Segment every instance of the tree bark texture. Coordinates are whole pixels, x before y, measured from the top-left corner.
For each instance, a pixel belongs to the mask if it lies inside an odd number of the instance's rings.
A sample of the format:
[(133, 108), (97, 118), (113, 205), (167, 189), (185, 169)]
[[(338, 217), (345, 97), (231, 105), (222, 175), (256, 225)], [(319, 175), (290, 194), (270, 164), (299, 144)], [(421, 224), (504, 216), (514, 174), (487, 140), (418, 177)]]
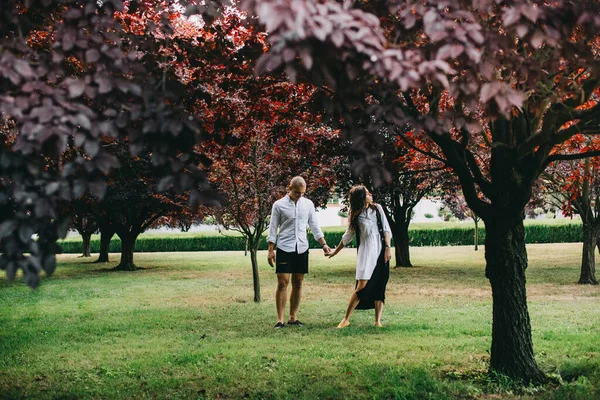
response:
[(82, 253), (82, 257), (91, 257), (90, 249), (91, 245), (91, 233), (83, 233), (82, 236), (82, 242), (83, 246)]
[(121, 242), (121, 259), (119, 264), (115, 268), (115, 270), (122, 271), (133, 271), (138, 268), (134, 265), (133, 258), (135, 243), (138, 235), (133, 233), (123, 233), (119, 235)]
[(250, 249), (250, 253), (252, 268), (253, 279), (254, 297), (254, 302), (258, 303), (261, 301), (259, 271), (258, 267), (257, 254), (258, 248), (253, 246)]
[(599, 231), (594, 224), (583, 219), (583, 240), (582, 261), (579, 281), (577, 282), (580, 284), (588, 284), (597, 285), (598, 283), (595, 274), (595, 248), (597, 243), (598, 233)]
[(486, 259), (486, 275), (491, 284), (493, 300), (493, 318), (491, 360), (490, 364), (491, 370), (526, 383), (541, 383), (546, 381), (546, 377), (535, 361), (532, 341), (530, 320), (527, 303), (525, 271), (527, 267), (527, 257), (523, 222), (520, 217), (498, 217), (486, 221), (485, 255)]
[(394, 204), (393, 210), (386, 216), (392, 232), (392, 237), (394, 242), (395, 260), (395, 268), (402, 267), (411, 267), (413, 266), (410, 260), (409, 239), (408, 229), (410, 224), (411, 218), (412, 207), (408, 205)]
[(114, 229), (110, 228), (100, 228), (100, 241), (99, 258), (94, 262), (99, 263), (109, 262), (109, 256), (110, 242), (115, 233)]
[(473, 218), (474, 220), (475, 229), (474, 232), (474, 250), (477, 251), (478, 251), (479, 238), (479, 234), (478, 227), (479, 218)]
[(409, 238), (408, 230), (409, 224), (404, 221), (397, 221), (393, 229), (392, 230), (394, 242), (396, 268), (401, 267), (411, 267), (413, 266), (410, 259)]

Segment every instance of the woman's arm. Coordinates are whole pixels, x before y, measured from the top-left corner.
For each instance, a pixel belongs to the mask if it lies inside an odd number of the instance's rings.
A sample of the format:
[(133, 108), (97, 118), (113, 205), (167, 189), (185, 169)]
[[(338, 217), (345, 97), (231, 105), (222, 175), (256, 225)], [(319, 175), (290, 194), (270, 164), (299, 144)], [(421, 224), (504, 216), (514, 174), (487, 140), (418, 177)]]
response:
[(329, 253), (328, 257), (331, 258), (335, 256), (337, 254), (345, 247), (343, 243), (343, 240), (341, 240), (333, 252)]
[(341, 249), (345, 247), (345, 245), (351, 242), (354, 237), (354, 231), (349, 227), (348, 227), (334, 251), (328, 254), (329, 259), (330, 258), (334, 256), (341, 251)]
[(391, 245), (390, 247), (391, 241), (391, 235), (389, 232), (385, 232), (384, 234), (385, 240), (385, 252), (384, 256), (385, 258), (385, 262), (387, 262), (391, 260)]

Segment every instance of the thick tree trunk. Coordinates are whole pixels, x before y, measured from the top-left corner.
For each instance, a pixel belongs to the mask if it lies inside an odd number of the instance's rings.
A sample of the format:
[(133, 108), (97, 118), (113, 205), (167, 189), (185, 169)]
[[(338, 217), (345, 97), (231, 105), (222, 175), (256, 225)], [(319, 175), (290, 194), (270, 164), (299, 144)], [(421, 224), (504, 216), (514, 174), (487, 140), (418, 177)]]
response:
[(409, 239), (408, 229), (410, 221), (397, 220), (392, 229), (392, 232), (394, 241), (395, 255), (395, 259), (396, 263), (395, 268), (402, 267), (411, 267), (413, 266), (410, 260)]
[(581, 269), (580, 276), (578, 283), (581, 284), (588, 284), (597, 285), (598, 282), (595, 276), (595, 247), (597, 243), (598, 234), (598, 230), (593, 223), (583, 219), (583, 248)]
[(82, 244), (83, 242), (82, 256), (80, 257), (91, 257), (90, 249), (91, 245), (91, 233), (82, 233)]
[(100, 231), (101, 235), (100, 236), (100, 241), (99, 258), (94, 262), (99, 263), (109, 262), (109, 254), (110, 242), (115, 233), (114, 229), (108, 228), (101, 228)]
[(138, 234), (130, 233), (123, 234), (119, 234), (121, 241), (121, 258), (120, 263), (113, 269), (120, 271), (133, 271), (138, 268), (134, 265), (133, 258), (135, 244)]
[(257, 255), (258, 247), (252, 246), (250, 249), (250, 253), (252, 268), (253, 277), (254, 299), (253, 301), (257, 303), (261, 301), (260, 290), (259, 270), (258, 267)]
[(477, 251), (478, 251), (479, 238), (479, 234), (478, 227), (479, 218), (473, 218), (475, 227), (474, 234), (474, 250)]
[(524, 382), (542, 383), (546, 381), (546, 377), (537, 364), (534, 357), (530, 321), (527, 304), (525, 271), (527, 267), (527, 257), (523, 222), (520, 216), (508, 217), (499, 215), (493, 219), (485, 221), (486, 229), (485, 247), (486, 267), (486, 275), (491, 284), (493, 299), (493, 318), (491, 360), (490, 364), (491, 370)]

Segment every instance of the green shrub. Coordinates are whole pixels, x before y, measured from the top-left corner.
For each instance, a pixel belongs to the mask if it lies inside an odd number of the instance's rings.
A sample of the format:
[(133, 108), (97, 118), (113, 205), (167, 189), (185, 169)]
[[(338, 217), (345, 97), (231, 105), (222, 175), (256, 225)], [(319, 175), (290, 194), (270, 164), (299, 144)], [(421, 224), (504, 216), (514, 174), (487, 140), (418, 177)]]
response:
[[(135, 252), (217, 251), (244, 250), (246, 245), (243, 236), (227, 236), (216, 233), (212, 235), (191, 236), (187, 235), (175, 235), (164, 237), (146, 237), (142, 236), (136, 241)], [(419, 229), (409, 229), (410, 246), (421, 246), (474, 245), (474, 227), (453, 227), (451, 228)], [(559, 243), (582, 242), (582, 224), (570, 223), (568, 224), (551, 224), (547, 225), (539, 224), (525, 225), (526, 243)], [(82, 253), (82, 240), (67, 240), (59, 243), (64, 253)], [(332, 247), (336, 246), (340, 241), (345, 229), (341, 228), (338, 229), (329, 229), (324, 232), (327, 243)], [(120, 252), (120, 240), (115, 237), (110, 244), (110, 252)], [(99, 250), (100, 241), (96, 239), (91, 241), (91, 252), (96, 254)], [(479, 228), (479, 244), (485, 243), (485, 228)], [(309, 247), (314, 248), (320, 248), (319, 244), (309, 234)], [(267, 250), (266, 237), (262, 237), (259, 250)], [(355, 242), (351, 243), (350, 247), (355, 247)]]

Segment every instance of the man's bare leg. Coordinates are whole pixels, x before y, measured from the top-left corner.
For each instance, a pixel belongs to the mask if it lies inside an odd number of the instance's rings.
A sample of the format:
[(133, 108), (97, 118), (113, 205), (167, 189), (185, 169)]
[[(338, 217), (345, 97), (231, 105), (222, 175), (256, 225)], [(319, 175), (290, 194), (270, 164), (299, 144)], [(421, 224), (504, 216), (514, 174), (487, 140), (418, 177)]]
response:
[(278, 322), (284, 323), (284, 315), (287, 298), (287, 288), (290, 278), (290, 274), (284, 273), (277, 273), (277, 280), (278, 278), (276, 293), (276, 306), (277, 312)]
[(304, 274), (294, 273), (292, 276), (292, 289), (290, 299), (290, 322), (295, 322), (297, 319), (297, 314), (299, 307), (302, 295), (302, 286), (304, 278)]

